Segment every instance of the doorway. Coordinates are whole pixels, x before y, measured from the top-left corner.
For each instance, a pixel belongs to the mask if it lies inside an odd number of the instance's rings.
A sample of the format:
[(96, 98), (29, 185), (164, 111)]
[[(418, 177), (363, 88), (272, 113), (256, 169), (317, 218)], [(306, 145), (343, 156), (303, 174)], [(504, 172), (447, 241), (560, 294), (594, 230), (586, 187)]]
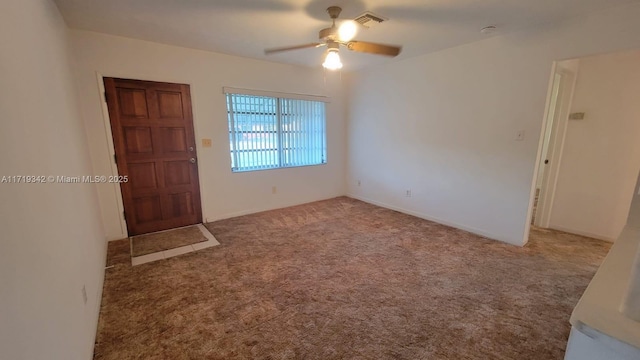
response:
[(119, 178), (113, 180), (119, 182), (122, 195), (127, 229), (130, 236), (170, 229), (200, 223), (202, 218), (196, 147), (189, 85), (104, 77), (104, 84)]
[[(640, 142), (636, 141), (640, 130), (640, 104), (634, 99), (640, 91), (640, 49), (623, 52), (597, 55), (557, 62), (551, 75), (544, 128), (541, 134), (538, 163), (532, 183), (530, 220), (537, 229), (550, 229), (591, 238), (613, 241), (619, 236), (627, 221), (631, 200), (629, 194), (633, 191), (640, 168)], [(524, 234), (528, 239), (530, 222)], [(537, 205), (534, 199), (539, 191)]]
[(571, 60), (556, 63), (553, 75), (549, 104), (546, 114), (545, 129), (543, 135), (543, 140), (539, 163), (538, 173), (536, 179), (535, 194), (531, 220), (532, 225), (545, 228), (549, 227), (550, 216), (561, 157), (567, 124), (576, 77), (575, 69), (577, 65), (577, 60)]

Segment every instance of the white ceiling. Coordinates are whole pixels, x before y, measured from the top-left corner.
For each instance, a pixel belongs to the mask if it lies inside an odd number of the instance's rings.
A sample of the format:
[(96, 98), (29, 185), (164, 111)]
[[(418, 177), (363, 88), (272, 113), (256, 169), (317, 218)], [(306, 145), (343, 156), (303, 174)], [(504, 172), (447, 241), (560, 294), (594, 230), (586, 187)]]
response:
[[(361, 29), (356, 39), (404, 46), (397, 60), (487, 38), (478, 32), (484, 26), (497, 25), (501, 34), (531, 26), (579, 15), (638, 0), (366, 0), (125, 0), (55, 0), (70, 27), (192, 48), (273, 61), (319, 67), (322, 60), (323, 48), (300, 50), (268, 56), (263, 55), (263, 49), (316, 42), (319, 30), (331, 24), (325, 10), (328, 6), (337, 5), (343, 8), (341, 19), (353, 18), (366, 10), (390, 19), (374, 28)], [(386, 57), (355, 53), (343, 50), (341, 54), (346, 71), (394, 60)]]

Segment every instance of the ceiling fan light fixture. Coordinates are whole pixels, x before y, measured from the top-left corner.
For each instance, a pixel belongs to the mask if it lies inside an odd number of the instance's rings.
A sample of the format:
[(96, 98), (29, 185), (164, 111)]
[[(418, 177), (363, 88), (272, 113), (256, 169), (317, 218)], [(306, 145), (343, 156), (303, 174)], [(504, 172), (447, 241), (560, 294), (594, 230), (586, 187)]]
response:
[[(339, 28), (336, 24), (336, 20), (339, 16), (342, 10), (339, 6), (331, 6), (326, 9), (332, 22), (331, 27), (321, 29), (318, 34), (318, 42), (306, 44), (269, 49), (265, 49), (266, 55), (287, 51), (325, 46), (328, 48), (324, 56), (323, 68), (331, 70), (340, 70), (343, 66), (339, 53), (340, 46), (344, 46), (349, 50), (355, 52), (364, 53), (394, 57), (400, 54), (401, 48), (400, 46), (389, 45), (363, 41), (357, 41), (353, 39), (363, 22), (350, 20), (341, 22)], [(381, 22), (386, 20), (368, 13), (368, 19), (372, 21)]]
[(343, 66), (337, 49), (328, 49), (327, 52), (325, 59), (322, 65), (325, 68), (329, 70), (338, 70), (342, 68)]

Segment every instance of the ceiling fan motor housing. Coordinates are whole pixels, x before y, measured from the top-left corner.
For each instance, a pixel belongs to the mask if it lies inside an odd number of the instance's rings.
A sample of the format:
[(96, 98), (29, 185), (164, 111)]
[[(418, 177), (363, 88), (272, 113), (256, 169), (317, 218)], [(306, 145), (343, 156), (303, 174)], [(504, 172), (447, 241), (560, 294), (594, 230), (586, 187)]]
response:
[(327, 49), (330, 51), (337, 51), (339, 50), (339, 46), (340, 44), (336, 41), (328, 41), (327, 44)]
[(330, 18), (335, 20), (336, 19), (338, 18), (342, 10), (340, 7), (336, 6), (331, 6), (327, 8), (327, 13), (329, 14)]
[[(389, 56), (393, 57), (398, 55), (402, 47), (375, 43), (351, 40), (351, 35), (345, 35), (345, 39), (340, 39), (340, 32), (336, 24), (336, 20), (339, 16), (342, 10), (339, 6), (332, 6), (326, 9), (332, 21), (331, 27), (323, 29), (319, 31), (319, 38), (320, 42), (305, 44), (301, 45), (270, 49), (265, 49), (265, 54), (270, 54), (287, 51), (310, 48), (316, 48), (322, 46), (327, 46), (327, 56), (332, 55), (337, 55), (341, 44), (346, 46), (350, 50), (358, 52)], [(381, 22), (386, 19), (368, 13), (364, 14), (370, 16), (367, 18), (373, 21)]]
[(319, 39), (325, 42), (332, 41), (336, 41), (338, 38), (338, 31), (335, 25), (335, 21), (338, 17), (342, 10), (339, 6), (330, 6), (327, 10), (327, 12), (333, 21), (333, 23), (331, 27), (320, 30), (319, 35)]
[(325, 41), (333, 41), (337, 40), (338, 36), (336, 27), (330, 27), (332, 28), (327, 28), (320, 30), (319, 35), (319, 39)]

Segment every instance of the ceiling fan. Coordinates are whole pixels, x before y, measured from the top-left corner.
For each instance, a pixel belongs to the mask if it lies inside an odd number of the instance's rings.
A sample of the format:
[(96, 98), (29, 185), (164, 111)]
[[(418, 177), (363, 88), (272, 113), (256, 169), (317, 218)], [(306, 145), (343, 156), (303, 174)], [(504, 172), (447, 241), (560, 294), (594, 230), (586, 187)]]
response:
[(402, 47), (389, 45), (368, 42), (352, 40), (355, 35), (358, 27), (354, 21), (345, 21), (337, 28), (336, 21), (342, 10), (339, 6), (332, 6), (327, 8), (327, 12), (332, 20), (332, 26), (319, 31), (319, 38), (320, 42), (316, 42), (307, 44), (285, 47), (266, 49), (264, 54), (268, 55), (280, 52), (309, 48), (314, 48), (323, 46), (327, 46), (326, 55), (322, 66), (330, 70), (337, 70), (343, 67), (339, 54), (340, 45), (344, 46), (348, 49), (353, 51), (395, 57), (400, 53)]

